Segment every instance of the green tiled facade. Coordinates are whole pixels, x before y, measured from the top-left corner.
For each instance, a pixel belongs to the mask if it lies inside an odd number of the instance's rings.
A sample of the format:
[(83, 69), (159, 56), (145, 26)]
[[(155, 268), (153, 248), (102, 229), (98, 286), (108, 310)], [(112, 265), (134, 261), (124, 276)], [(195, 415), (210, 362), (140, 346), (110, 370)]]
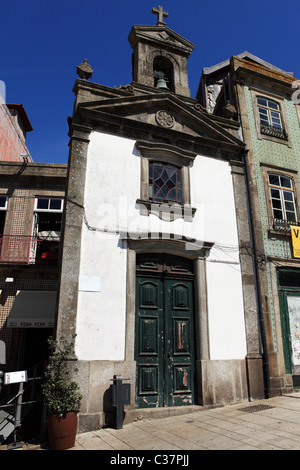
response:
[[(257, 184), (258, 196), (261, 214), (261, 221), (263, 233), (264, 247), (266, 260), (268, 256), (281, 257), (287, 259), (292, 258), (291, 240), (289, 236), (285, 237), (271, 239), (269, 235), (269, 222), (266, 195), (266, 190), (261, 166), (261, 162), (279, 167), (298, 171), (298, 179), (300, 172), (300, 127), (296, 107), (292, 100), (284, 99), (284, 107), (287, 124), (287, 131), (289, 135), (291, 146), (275, 142), (265, 139), (258, 138), (253, 105), (253, 97), (249, 87), (245, 87), (245, 94), (253, 152), (253, 156), (257, 180)], [(278, 346), (275, 331), (274, 308), (272, 299), (271, 274), (269, 262), (267, 259), (266, 266), (268, 277), (268, 284), (273, 333), (274, 347)]]

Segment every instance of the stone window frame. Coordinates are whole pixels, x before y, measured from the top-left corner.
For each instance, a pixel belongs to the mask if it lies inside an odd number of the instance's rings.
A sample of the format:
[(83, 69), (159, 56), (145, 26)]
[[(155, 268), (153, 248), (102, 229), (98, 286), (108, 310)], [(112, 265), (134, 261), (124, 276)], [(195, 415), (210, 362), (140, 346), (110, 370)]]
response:
[[(140, 196), (136, 202), (139, 206), (141, 215), (147, 215), (154, 214), (165, 220), (173, 221), (178, 218), (184, 218), (185, 221), (191, 221), (196, 209), (191, 206), (190, 175), (190, 165), (196, 157), (196, 153), (179, 149), (171, 144), (157, 144), (141, 141), (137, 141), (136, 146), (141, 154), (141, 173)], [(180, 168), (181, 176), (181, 204), (165, 203), (154, 202), (149, 199), (149, 161), (154, 161), (171, 164)]]
[(295, 104), (296, 108), (296, 111), (298, 119), (299, 126), (300, 128), (300, 104)]
[(291, 179), (292, 181), (294, 197), (296, 217), (298, 222), (294, 223), (297, 225), (300, 219), (299, 202), (299, 187), (297, 175), (299, 174), (297, 170), (288, 169), (280, 167), (270, 164), (261, 162), (260, 165), (262, 169), (264, 183), (266, 202), (268, 216), (269, 228), (269, 238), (276, 238), (279, 236), (286, 236), (290, 237), (290, 227), (291, 223), (284, 221), (278, 227), (274, 226), (273, 210), (269, 188), (269, 174), (277, 174)]
[[(257, 136), (259, 140), (267, 140), (285, 145), (292, 147), (288, 130), (287, 121), (284, 104), (284, 97), (274, 93), (261, 89), (250, 87), (252, 98), (253, 107)], [(261, 132), (260, 123), (260, 119), (257, 100), (258, 97), (264, 98), (268, 100), (275, 101), (279, 104), (280, 110), (280, 115), (283, 129), (286, 134), (286, 138), (281, 138), (269, 135)]]

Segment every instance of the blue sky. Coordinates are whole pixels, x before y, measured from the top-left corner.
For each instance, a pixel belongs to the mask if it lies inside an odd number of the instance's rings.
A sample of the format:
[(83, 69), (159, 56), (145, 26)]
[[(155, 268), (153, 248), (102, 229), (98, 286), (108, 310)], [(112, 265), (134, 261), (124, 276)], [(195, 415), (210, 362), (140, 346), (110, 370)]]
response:
[(165, 21), (168, 27), (193, 43), (195, 47), (188, 61), (189, 81), (192, 98), (196, 95), (202, 68), (213, 65), (246, 50), (300, 78), (299, 43), (299, 28), (300, 4), (289, 0), (282, 2), (277, 0), (269, 1), (262, 0), (249, 2), (233, 0), (209, 2), (198, 0), (160, 0), (156, 3), (152, 0), (117, 0), (113, 1), (91, 0), (85, 2), (77, 0), (21, 0), (7, 0), (1, 4), (1, 26), (0, 30), (1, 52), (0, 78), (5, 84), (7, 102), (23, 104), (34, 129), (27, 137), (27, 145), (35, 162), (68, 163), (68, 135), (67, 116), (72, 114), (74, 99), (72, 88), (77, 77), (76, 68), (86, 57), (94, 70), (92, 81), (108, 86), (126, 85), (131, 82), (131, 48), (127, 38), (133, 24), (156, 24), (157, 17), (151, 13), (152, 8), (161, 5), (170, 14)]

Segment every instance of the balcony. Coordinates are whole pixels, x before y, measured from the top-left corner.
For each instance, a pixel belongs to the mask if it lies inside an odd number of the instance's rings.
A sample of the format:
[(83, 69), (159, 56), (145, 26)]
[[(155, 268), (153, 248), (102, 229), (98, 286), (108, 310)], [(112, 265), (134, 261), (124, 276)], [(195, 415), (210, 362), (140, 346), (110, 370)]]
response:
[(18, 235), (0, 235), (0, 263), (27, 264), (52, 265), (56, 265), (58, 261), (58, 256), (60, 240), (60, 236), (47, 236), (43, 237), (35, 236), (37, 237)]
[(288, 135), (284, 129), (280, 128), (276, 128), (272, 126), (266, 125), (261, 124), (260, 128), (261, 134), (270, 135), (268, 136), (275, 137), (281, 139), (287, 140), (288, 139)]
[(291, 228), (290, 230), (290, 225), (293, 223), (286, 220), (278, 219), (273, 219), (273, 230), (274, 230), (279, 233), (290, 234)]

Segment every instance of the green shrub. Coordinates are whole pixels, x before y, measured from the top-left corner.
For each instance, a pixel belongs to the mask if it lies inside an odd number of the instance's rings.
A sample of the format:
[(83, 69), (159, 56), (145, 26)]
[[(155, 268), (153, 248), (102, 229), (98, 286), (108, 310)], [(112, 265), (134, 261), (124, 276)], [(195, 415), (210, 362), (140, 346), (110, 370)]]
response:
[(48, 415), (59, 415), (60, 417), (64, 417), (71, 412), (79, 412), (82, 396), (79, 390), (78, 384), (72, 379), (71, 372), (77, 372), (77, 369), (70, 368), (70, 359), (74, 353), (75, 335), (70, 342), (65, 337), (61, 336), (58, 341), (51, 338), (48, 340), (52, 353), (49, 359), (45, 382), (42, 386), (44, 401)]

